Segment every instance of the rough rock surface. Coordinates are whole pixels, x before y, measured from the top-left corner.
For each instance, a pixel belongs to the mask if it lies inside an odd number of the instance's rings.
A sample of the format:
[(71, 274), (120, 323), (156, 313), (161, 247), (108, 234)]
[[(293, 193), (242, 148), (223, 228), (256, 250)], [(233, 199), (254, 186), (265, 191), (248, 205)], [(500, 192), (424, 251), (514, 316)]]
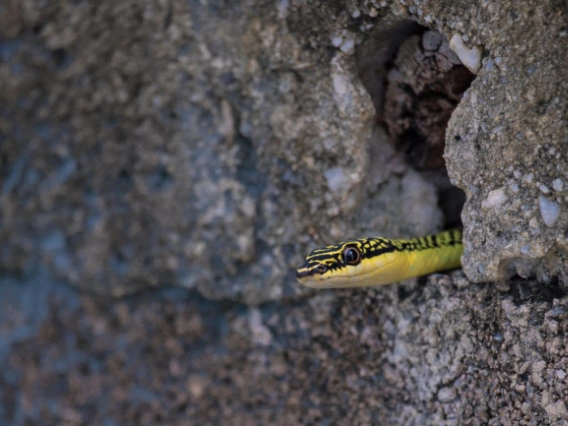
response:
[(432, 27), (442, 29), (449, 38), (456, 32), (484, 50), (483, 66), (453, 115), (448, 128), (446, 159), (450, 178), (466, 192), (467, 200), (462, 216), (465, 229), (466, 250), (462, 260), (465, 273), (473, 281), (500, 280), (516, 274), (525, 277), (536, 275), (543, 281), (558, 275), (568, 286), (568, 66), (568, 6), (566, 2), (546, 1), (541, 3), (503, 1), (484, 7), (472, 4), (454, 14), (451, 8), (444, 10), (440, 3), (424, 9), (422, 14), (436, 17)]
[[(85, 290), (116, 296), (166, 284), (195, 288), (210, 298), (237, 298), (253, 304), (297, 294), (293, 271), (309, 248), (351, 235), (385, 232), (392, 236), (421, 234), (435, 230), (441, 219), (434, 188), (416, 175), (386, 179), (401, 167), (389, 167), (392, 156), (385, 148), (369, 160), (369, 124), (374, 108), (358, 79), (353, 58), (355, 42), (363, 36), (350, 27), (370, 28), (370, 16), (353, 17), (354, 7), (346, 8), (341, 2), (318, 6), (282, 2), (246, 6), (235, 3), (221, 9), (187, 2), (101, 2), (96, 5), (66, 1), (34, 3), (7, 1), (0, 16), (2, 63), (0, 70), (0, 130), (6, 136), (2, 146), (0, 239), (4, 242), (0, 267), (16, 272), (47, 263), (54, 273)], [(400, 205), (408, 206), (408, 214), (400, 215)]]
[[(288, 425), (292, 424), (409, 425), (567, 425), (568, 297), (557, 287), (526, 282), (513, 282), (507, 290), (491, 285), (469, 283), (459, 271), (450, 276), (436, 274), (419, 286), (393, 286), (372, 290), (322, 292), (309, 301), (290, 304), (274, 303), (256, 307), (208, 301), (184, 289), (155, 291), (111, 303), (86, 295), (79, 295), (43, 275), (15, 281), (6, 278), (0, 282), (0, 334), (5, 342), (0, 348), (0, 420), (2, 424), (134, 425), (181, 424)], [(24, 288), (25, 297), (16, 297)]]
[[(566, 4), (558, 1), (528, 2), (367, 1), (295, 2), (102, 2), (3, 0), (0, 9), (0, 424), (180, 424), (195, 423), (274, 424), (568, 424), (567, 296), (561, 268), (566, 267), (567, 215)], [(310, 247), (361, 234), (414, 235), (432, 231), (442, 222), (434, 184), (400, 162), (380, 128), (369, 137), (373, 104), (357, 77), (354, 58), (355, 45), (376, 27), (409, 16), (450, 39), (459, 33), (467, 47), (483, 49), (483, 67), (453, 115), (447, 134), (449, 173), (466, 192), (464, 272), (475, 281), (536, 273), (550, 282), (518, 281), (473, 285), (460, 273), (432, 276), (428, 281), (378, 289), (304, 294), (294, 284), (293, 269)], [(111, 300), (115, 296), (145, 290), (144, 294)], [(172, 285), (188, 289), (148, 290)], [(59, 280), (88, 292), (77, 293)]]

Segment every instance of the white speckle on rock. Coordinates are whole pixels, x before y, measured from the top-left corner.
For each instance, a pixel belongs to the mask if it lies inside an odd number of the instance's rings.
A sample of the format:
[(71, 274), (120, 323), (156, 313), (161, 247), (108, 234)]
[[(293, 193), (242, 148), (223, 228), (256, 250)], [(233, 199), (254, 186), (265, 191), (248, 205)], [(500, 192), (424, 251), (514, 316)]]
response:
[(487, 209), (498, 208), (506, 202), (508, 198), (503, 188), (499, 188), (490, 192), (487, 197), (482, 203), (482, 208)]
[(515, 170), (513, 173), (513, 174), (516, 179), (520, 179), (522, 176), (522, 172), (518, 170)]
[(349, 85), (346, 79), (343, 75), (337, 74), (333, 74), (332, 79), (334, 90), (339, 96), (343, 96), (347, 94), (348, 90), (348, 85)]
[(256, 212), (256, 205), (252, 197), (248, 196), (245, 196), (240, 204), (240, 208), (242, 212), (243, 212), (245, 216), (251, 218), (255, 216)]
[(266, 346), (270, 345), (272, 339), (272, 335), (270, 331), (263, 323), (262, 318), (262, 314), (258, 308), (251, 308), (249, 311), (248, 320), (248, 324), (251, 335), (254, 342), (258, 345), (262, 346)]
[(328, 150), (330, 150), (337, 145), (338, 141), (334, 139), (330, 138), (325, 138), (323, 141), (323, 146)]
[(567, 373), (563, 370), (557, 369), (559, 370), (555, 370), (555, 374), (558, 379), (563, 380), (566, 378)]
[(355, 51), (355, 39), (353, 38), (348, 38), (343, 41), (343, 42), (340, 47), (340, 50), (345, 53), (350, 55), (354, 53)]
[(278, 9), (278, 17), (279, 19), (283, 19), (287, 17), (288, 16), (289, 0), (280, 0), (277, 7)]
[(563, 190), (563, 183), (561, 179), (556, 179), (552, 182), (552, 186), (555, 191), (560, 192)]
[(477, 74), (481, 66), (481, 49), (476, 46), (471, 49), (467, 48), (464, 43), (462, 37), (457, 33), (451, 37), (449, 44), (450, 48), (455, 52), (461, 61), (472, 73)]
[(449, 387), (442, 387), (438, 392), (437, 397), (440, 402), (445, 403), (452, 401), (456, 397), (454, 389)]
[(324, 175), (327, 181), (327, 185), (331, 191), (336, 192), (347, 188), (349, 181), (342, 168), (338, 167), (334, 167), (324, 172)]
[(361, 13), (359, 9), (357, 9), (353, 11), (351, 15), (353, 18), (357, 18), (360, 17)]
[(343, 42), (343, 38), (340, 36), (334, 36), (333, 38), (332, 36), (331, 42), (334, 47), (340, 47)]
[(532, 172), (528, 174), (524, 177), (524, 179), (523, 180), (528, 183), (532, 183), (534, 178), (534, 174)]
[(539, 188), (541, 192), (546, 194), (550, 193), (550, 189), (544, 184), (540, 184), (539, 187)]
[(541, 215), (544, 222), (548, 227), (554, 226), (558, 219), (560, 215), (560, 207), (557, 203), (550, 200), (542, 194), (539, 198), (539, 206)]
[(534, 383), (538, 384), (539, 386), (542, 385), (543, 381), (543, 372), (545, 371), (546, 367), (546, 362), (542, 360), (540, 360), (532, 363), (531, 368), (532, 379)]

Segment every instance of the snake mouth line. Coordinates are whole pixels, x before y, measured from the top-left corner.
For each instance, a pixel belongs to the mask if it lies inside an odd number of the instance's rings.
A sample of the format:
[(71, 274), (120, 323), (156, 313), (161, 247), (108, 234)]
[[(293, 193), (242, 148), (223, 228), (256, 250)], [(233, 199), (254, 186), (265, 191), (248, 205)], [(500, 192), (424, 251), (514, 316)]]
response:
[(296, 277), (299, 279), (308, 277), (314, 274), (308, 270), (306, 266), (303, 266), (297, 270), (296, 273)]

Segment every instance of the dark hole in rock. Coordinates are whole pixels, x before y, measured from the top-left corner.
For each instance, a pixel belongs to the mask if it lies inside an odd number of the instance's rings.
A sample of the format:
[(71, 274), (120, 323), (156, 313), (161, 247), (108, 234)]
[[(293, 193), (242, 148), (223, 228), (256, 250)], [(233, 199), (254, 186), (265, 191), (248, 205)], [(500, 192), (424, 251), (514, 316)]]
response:
[(371, 96), (376, 110), (376, 124), (386, 130), (389, 141), (413, 168), (422, 171), (425, 178), (434, 182), (438, 188), (440, 204), (446, 219), (445, 227), (461, 226), (460, 214), (465, 200), (464, 192), (450, 184), (443, 155), (444, 151), (446, 128), (452, 113), (475, 77), (460, 61), (456, 54), (450, 49), (448, 42), (442, 34), (423, 27), (412, 21), (402, 21), (387, 27), (382, 27), (374, 33), (368, 41), (359, 48), (357, 57), (359, 77)]

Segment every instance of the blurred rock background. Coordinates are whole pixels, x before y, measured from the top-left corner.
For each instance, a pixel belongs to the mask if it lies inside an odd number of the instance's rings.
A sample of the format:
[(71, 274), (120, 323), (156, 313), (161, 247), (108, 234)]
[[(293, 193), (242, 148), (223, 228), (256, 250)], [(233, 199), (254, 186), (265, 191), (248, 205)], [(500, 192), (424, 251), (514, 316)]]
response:
[[(446, 3), (442, 1), (220, 2), (152, 1), (101, 2), (3, 0), (0, 4), (0, 424), (8, 424), (436, 424), (568, 424), (568, 370), (568, 261), (567, 5), (561, 2)], [(396, 145), (385, 127), (384, 104), (415, 112), (421, 127), (441, 129), (422, 112), (433, 106), (445, 116), (457, 104), (446, 133), (446, 164), (452, 181), (468, 195), (462, 217), (465, 233), (464, 271), (377, 289), (312, 293), (296, 287), (294, 269), (311, 248), (356, 235), (408, 236), (425, 234), (449, 223), (447, 201), (458, 196), (441, 171), (426, 171), (408, 159), (407, 142)], [(399, 94), (384, 101), (387, 80), (414, 87), (410, 63), (398, 52), (404, 41), (428, 30), (443, 34), (475, 76), (468, 91), (446, 103), (430, 95), (438, 88), (435, 78), (418, 108)], [(432, 36), (403, 49), (406, 57), (441, 63), (454, 57)], [(409, 124), (391, 117), (397, 127)]]

